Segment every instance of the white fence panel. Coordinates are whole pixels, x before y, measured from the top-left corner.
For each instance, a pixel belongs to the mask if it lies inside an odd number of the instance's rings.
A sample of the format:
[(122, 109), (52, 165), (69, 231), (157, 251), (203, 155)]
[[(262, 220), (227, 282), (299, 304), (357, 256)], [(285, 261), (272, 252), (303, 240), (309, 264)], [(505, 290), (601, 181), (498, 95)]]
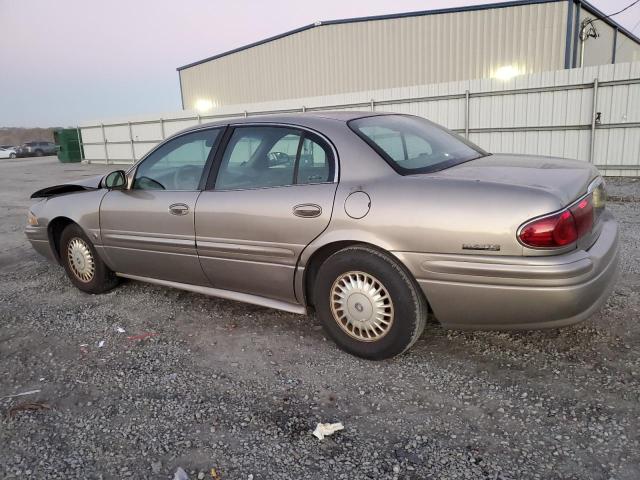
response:
[(131, 124), (132, 132), (132, 138), (134, 141), (141, 142), (149, 141), (153, 143), (162, 140), (162, 132), (160, 122), (154, 123)]
[(283, 101), (221, 107), (213, 114), (200, 116), (187, 110), (163, 115), (80, 126), (86, 160), (92, 162), (131, 163), (141, 158), (162, 140), (186, 128), (210, 121), (271, 113), (328, 110), (356, 111), (361, 110), (389, 111), (424, 116), (453, 130), (491, 152), (549, 155), (584, 160), (596, 164), (605, 175), (640, 175), (640, 62), (597, 66), (519, 76), (507, 82), (491, 79), (485, 79), (287, 100)]
[(131, 143), (127, 142), (123, 144), (119, 144), (111, 143), (107, 144), (108, 152), (109, 159), (115, 163), (119, 161), (130, 162), (132, 157)]
[(129, 142), (130, 138), (130, 134), (129, 129), (127, 125), (118, 125), (114, 126), (106, 125), (104, 127), (104, 135), (108, 142)]
[(85, 144), (102, 142), (103, 139), (102, 134), (102, 130), (100, 126), (96, 127), (82, 127), (82, 139)]
[(196, 119), (188, 119), (190, 120), (173, 121), (169, 122), (165, 121), (163, 122), (164, 126), (165, 138), (181, 131), (185, 129), (193, 126), (197, 126), (200, 122)]
[(137, 160), (141, 159), (145, 155), (159, 143), (157, 142), (142, 142), (134, 144), (135, 158)]

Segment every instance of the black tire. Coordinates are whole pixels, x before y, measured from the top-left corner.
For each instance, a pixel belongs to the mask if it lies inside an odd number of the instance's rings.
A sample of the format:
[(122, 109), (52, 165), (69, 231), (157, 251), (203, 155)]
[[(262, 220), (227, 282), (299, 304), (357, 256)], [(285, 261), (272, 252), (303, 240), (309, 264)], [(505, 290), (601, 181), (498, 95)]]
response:
[[(103, 293), (112, 289), (119, 283), (119, 279), (115, 274), (99, 257), (92, 243), (79, 225), (75, 224), (70, 224), (62, 232), (59, 243), (59, 252), (62, 263), (69, 278), (74, 285), (79, 289), (85, 292), (95, 294)], [(72, 242), (77, 246), (81, 248), (86, 247), (85, 251), (91, 260), (93, 268), (91, 274), (86, 274), (83, 279), (80, 273), (73, 269), (78, 267), (72, 259), (72, 255), (70, 252), (70, 245)]]
[[(355, 245), (341, 250), (329, 257), (320, 267), (314, 287), (314, 304), (317, 314), (325, 329), (340, 348), (359, 357), (375, 360), (386, 359), (403, 353), (413, 345), (423, 332), (428, 316), (427, 302), (417, 283), (401, 264), (388, 254), (365, 245)], [(382, 288), (387, 294), (382, 296), (387, 299), (382, 311), (392, 319), (386, 328), (372, 334), (372, 330), (354, 328), (348, 333), (353, 323), (347, 324), (346, 314), (339, 320), (340, 311), (347, 312), (347, 308), (336, 307), (338, 297), (333, 294), (333, 289), (348, 285), (339, 281), (349, 276), (359, 278), (360, 273), (363, 281), (367, 279), (377, 288)], [(360, 312), (372, 311), (364, 299), (364, 307), (359, 303), (350, 304)], [(356, 291), (344, 297), (350, 299), (343, 305), (348, 305)], [(365, 334), (369, 335), (370, 339), (354, 338)], [(378, 339), (370, 337), (380, 335)]]
[(16, 154), (15, 153), (11, 153), (10, 155), (10, 159), (14, 159), (16, 158)]
[(37, 157), (41, 157), (45, 154), (44, 153), (43, 151), (38, 149), (38, 150), (35, 151), (35, 154)]

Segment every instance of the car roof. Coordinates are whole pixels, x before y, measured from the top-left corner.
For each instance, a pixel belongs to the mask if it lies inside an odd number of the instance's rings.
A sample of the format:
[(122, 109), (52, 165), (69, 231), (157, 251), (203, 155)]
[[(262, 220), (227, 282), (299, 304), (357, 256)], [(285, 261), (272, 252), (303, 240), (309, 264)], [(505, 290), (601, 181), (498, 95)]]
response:
[(345, 123), (353, 119), (372, 116), (387, 115), (393, 113), (364, 111), (317, 111), (313, 112), (254, 115), (245, 117), (233, 118), (227, 118), (223, 120), (205, 123), (187, 130), (194, 130), (209, 126), (217, 126), (230, 124), (257, 123), (280, 123), (298, 125), (310, 127), (319, 126), (326, 120), (331, 120)]

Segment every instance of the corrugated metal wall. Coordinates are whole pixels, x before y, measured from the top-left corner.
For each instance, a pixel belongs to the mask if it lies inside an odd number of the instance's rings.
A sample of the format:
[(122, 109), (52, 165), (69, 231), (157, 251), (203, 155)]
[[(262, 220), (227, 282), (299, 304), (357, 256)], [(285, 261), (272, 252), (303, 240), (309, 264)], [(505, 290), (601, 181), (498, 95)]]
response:
[[(407, 113), (426, 117), (464, 135), (468, 131), (469, 139), (492, 152), (550, 155), (591, 161), (607, 175), (638, 175), (640, 171), (640, 62), (597, 66), (519, 76), (508, 82), (491, 79), (453, 82), (334, 95), (222, 107), (213, 115), (198, 117), (192, 112), (177, 112), (166, 115), (81, 126), (85, 154), (90, 161), (129, 162), (139, 158), (162, 139), (182, 129), (208, 120), (285, 111), (318, 110), (370, 110), (372, 98), (374, 110)], [(596, 109), (593, 108), (594, 79), (598, 79)], [(596, 112), (600, 113), (599, 122), (592, 124)]]
[(625, 35), (619, 32), (617, 37), (616, 52), (616, 62), (633, 62), (640, 61), (640, 45), (636, 42)]
[(470, 11), (328, 25), (310, 29), (213, 60), (180, 71), (184, 108), (195, 108), (197, 100), (207, 100), (218, 106), (315, 96), (489, 77), (501, 66), (514, 65), (526, 73), (548, 71), (563, 68), (568, 3), (564, 1)]

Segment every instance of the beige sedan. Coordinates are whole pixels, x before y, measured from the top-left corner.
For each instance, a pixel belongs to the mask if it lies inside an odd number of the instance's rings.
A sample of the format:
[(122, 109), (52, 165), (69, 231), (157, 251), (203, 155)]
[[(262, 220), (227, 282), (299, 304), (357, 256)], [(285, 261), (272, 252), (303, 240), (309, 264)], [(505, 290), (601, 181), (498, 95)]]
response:
[(381, 359), (405, 352), (421, 334), (430, 315), (449, 328), (522, 329), (563, 326), (588, 318), (607, 297), (615, 281), (618, 245), (618, 226), (605, 207), (604, 183), (597, 170), (589, 163), (555, 158), (491, 154), (426, 119), (406, 115), (353, 112), (324, 112), (293, 115), (265, 116), (202, 125), (184, 131), (161, 143), (128, 171), (115, 171), (103, 178), (45, 188), (33, 194), (26, 234), (36, 250), (65, 268), (71, 281), (84, 292), (100, 293), (117, 286), (119, 277), (143, 281), (303, 314), (313, 309), (339, 347), (364, 358)]

